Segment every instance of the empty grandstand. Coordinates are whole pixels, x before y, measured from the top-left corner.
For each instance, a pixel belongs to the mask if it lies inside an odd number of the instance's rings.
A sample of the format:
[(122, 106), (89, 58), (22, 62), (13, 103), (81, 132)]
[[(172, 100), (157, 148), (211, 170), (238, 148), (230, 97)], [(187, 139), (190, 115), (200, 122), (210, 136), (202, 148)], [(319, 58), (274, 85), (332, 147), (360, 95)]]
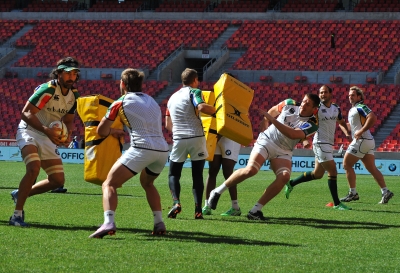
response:
[[(350, 107), (347, 97), (349, 86), (357, 85), (365, 89), (368, 95), (366, 102), (380, 119), (372, 130), (377, 142), (377, 151), (388, 152), (400, 150), (400, 145), (397, 141), (399, 134), (400, 54), (399, 38), (400, 20), (396, 14), (400, 7), (400, 2), (396, 0), (377, 1), (299, 0), (266, 1), (250, 0), (184, 0), (180, 1), (166, 0), (77, 0), (73, 1), (59, 0), (0, 0), (0, 99), (1, 103), (0, 138), (14, 138), (17, 123), (24, 102), (36, 86), (46, 80), (52, 66), (60, 57), (69, 55), (79, 59), (82, 64), (81, 79), (77, 86), (82, 95), (100, 93), (115, 99), (119, 95), (117, 78), (125, 67), (137, 67), (144, 70), (147, 78), (144, 90), (155, 97), (164, 111), (167, 98), (180, 87), (180, 73), (186, 66), (195, 68), (203, 80), (201, 88), (210, 91), (222, 72), (228, 71), (255, 90), (255, 98), (250, 113), (256, 138), (260, 116), (255, 112), (256, 107), (268, 108), (288, 97), (299, 100), (305, 93), (316, 92), (321, 84), (328, 84), (333, 88), (336, 101), (340, 104), (345, 115)], [(335, 148), (349, 145), (346, 139), (338, 129)], [(78, 116), (75, 122), (79, 135), (83, 136), (83, 128)], [(166, 140), (171, 144), (171, 134), (165, 131)]]

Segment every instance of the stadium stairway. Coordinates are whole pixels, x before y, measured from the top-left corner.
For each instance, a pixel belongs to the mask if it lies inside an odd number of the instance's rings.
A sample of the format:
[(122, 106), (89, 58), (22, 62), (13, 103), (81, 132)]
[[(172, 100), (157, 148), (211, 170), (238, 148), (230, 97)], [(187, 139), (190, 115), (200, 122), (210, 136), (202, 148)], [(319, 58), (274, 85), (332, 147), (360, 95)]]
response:
[(177, 90), (182, 84), (180, 83), (173, 83), (170, 85), (164, 90), (154, 98), (158, 104), (161, 104), (165, 99), (170, 97), (176, 89)]
[(233, 34), (234, 33), (241, 27), (239, 26), (230, 25), (216, 40), (213, 44), (212, 42), (211, 48), (215, 49), (213, 48), (219, 49), (223, 47), (224, 45)]
[[(247, 49), (243, 50), (234, 50), (236, 51), (229, 50), (229, 57), (227, 60), (207, 81), (212, 81), (216, 82), (219, 78), (222, 73), (228, 70), (232, 67), (235, 62), (245, 53)], [(230, 25), (221, 35), (211, 46), (210, 48), (214, 49), (218, 49), (223, 48), (226, 43), (229, 39), (240, 27), (241, 26), (234, 25)]]
[[(383, 142), (390, 134), (394, 129), (395, 129), (396, 125), (400, 123), (400, 105), (398, 104), (397, 104), (389, 115), (384, 121), (381, 127), (374, 136), (375, 142), (375, 147), (379, 147)], [(381, 117), (377, 116), (378, 120)]]
[(394, 78), (396, 74), (396, 73), (400, 68), (400, 57), (397, 57), (395, 61), (388, 71), (385, 75), (381, 83), (379, 84), (394, 84)]
[[(8, 40), (0, 46), (0, 48), (14, 48), (14, 43), (21, 37), (34, 27), (34, 25), (29, 24), (25, 24), (23, 28), (15, 34)], [(28, 49), (16, 48), (16, 54), (14, 58), (4, 65), (4, 67), (9, 68), (19, 59), (28, 54), (31, 49)]]
[(245, 50), (238, 50), (232, 51), (234, 50), (229, 50), (229, 57), (227, 60), (207, 81), (213, 82), (217, 82), (223, 72), (227, 72), (228, 70), (232, 69), (233, 64), (237, 62), (237, 61), (245, 52)]

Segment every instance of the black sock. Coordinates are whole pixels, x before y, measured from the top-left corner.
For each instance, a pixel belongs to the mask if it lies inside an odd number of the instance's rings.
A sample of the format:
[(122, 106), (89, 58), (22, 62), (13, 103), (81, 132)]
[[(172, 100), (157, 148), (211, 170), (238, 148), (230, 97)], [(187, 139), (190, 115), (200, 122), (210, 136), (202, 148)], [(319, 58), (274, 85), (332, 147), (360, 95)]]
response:
[(337, 177), (335, 176), (328, 176), (328, 184), (331, 195), (333, 199), (334, 203), (335, 206), (339, 205), (340, 201), (338, 196), (337, 187)]
[(313, 175), (312, 171), (307, 171), (309, 172), (304, 172), (303, 174), (296, 178), (290, 181), (290, 185), (293, 187), (301, 183), (310, 181), (315, 179), (314, 175)]
[(183, 166), (184, 162), (180, 163), (178, 162), (174, 162), (170, 161), (169, 178), (169, 186), (171, 194), (174, 204), (179, 203), (180, 193), (181, 189), (180, 182), (181, 173)]
[(195, 212), (197, 213), (201, 213), (202, 211), (202, 206), (201, 208), (202, 203), (202, 199), (204, 190), (203, 176), (203, 172), (205, 161), (206, 160), (201, 160), (197, 161), (192, 161), (192, 175), (193, 185), (192, 190), (194, 198), (195, 208)]

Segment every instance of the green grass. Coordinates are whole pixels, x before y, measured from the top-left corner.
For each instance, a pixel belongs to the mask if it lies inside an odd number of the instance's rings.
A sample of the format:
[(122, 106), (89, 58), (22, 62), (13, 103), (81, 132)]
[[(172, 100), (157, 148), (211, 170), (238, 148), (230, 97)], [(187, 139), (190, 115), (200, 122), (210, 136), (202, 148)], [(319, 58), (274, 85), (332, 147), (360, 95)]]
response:
[[(83, 181), (83, 165), (65, 164), (67, 194), (46, 193), (29, 198), (25, 206), (26, 220), (32, 227), (24, 228), (8, 226), (8, 220), (14, 209), (9, 192), (17, 187), (25, 169), (23, 163), (0, 162), (1, 175), (0, 182), (0, 272), (330, 272), (399, 272), (400, 235), (400, 193), (398, 177), (386, 177), (387, 185), (396, 194), (388, 205), (377, 205), (380, 198), (380, 189), (370, 176), (358, 175), (358, 189), (361, 201), (349, 203), (354, 211), (336, 211), (325, 206), (331, 200), (325, 178), (296, 187), (287, 201), (282, 192), (263, 209), (264, 215), (270, 219), (267, 223), (250, 222), (245, 216), (274, 177), (271, 172), (262, 172), (238, 186), (239, 202), (244, 215), (232, 218), (224, 218), (218, 215), (230, 207), (229, 195), (226, 191), (220, 199), (217, 210), (203, 221), (194, 220), (194, 208), (189, 169), (184, 169), (182, 180), (182, 212), (177, 219), (167, 219), (166, 215), (172, 203), (167, 182), (167, 168), (155, 182), (162, 198), (163, 214), (168, 232), (168, 236), (154, 237), (150, 235), (153, 224), (153, 218), (136, 176), (119, 190), (119, 206), (116, 214), (117, 236), (108, 236), (101, 240), (87, 238), (103, 220), (101, 197), (101, 187)], [(348, 192), (344, 175), (338, 175), (340, 198)], [(222, 174), (216, 184), (222, 183)]]

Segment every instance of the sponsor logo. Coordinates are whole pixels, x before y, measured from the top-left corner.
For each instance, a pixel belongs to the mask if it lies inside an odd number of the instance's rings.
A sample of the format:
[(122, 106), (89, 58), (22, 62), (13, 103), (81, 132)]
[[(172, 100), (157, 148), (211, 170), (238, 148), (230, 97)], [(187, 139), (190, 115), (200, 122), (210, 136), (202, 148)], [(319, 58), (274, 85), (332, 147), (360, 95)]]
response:
[(57, 112), (62, 114), (66, 114), (67, 113), (67, 109), (63, 109), (59, 108), (57, 109), (53, 107), (51, 109), (50, 107), (46, 109), (48, 110), (46, 111), (53, 112)]
[(389, 171), (393, 172), (396, 171), (397, 168), (395, 164), (391, 163), (393, 164), (390, 164), (388, 168), (389, 170)]
[(231, 155), (231, 150), (226, 150), (225, 154), (227, 155)]
[(84, 153), (78, 152), (62, 152), (60, 155), (61, 158), (63, 159), (78, 160), (76, 159), (83, 160), (84, 158)]
[(294, 114), (295, 113), (295, 109), (294, 108), (290, 108), (289, 111), (289, 113)]
[(16, 153), (12, 154), (10, 158), (17, 157), (18, 157), (20, 153), (19, 149)]
[(241, 116), (241, 112), (233, 106), (231, 105), (234, 111), (233, 113), (227, 113), (226, 116), (245, 126), (245, 127), (249, 127), (249, 125), (248, 124), (244, 122), (243, 118)]
[(198, 153), (198, 156), (203, 157), (204, 156), (204, 152), (200, 152), (202, 153)]

